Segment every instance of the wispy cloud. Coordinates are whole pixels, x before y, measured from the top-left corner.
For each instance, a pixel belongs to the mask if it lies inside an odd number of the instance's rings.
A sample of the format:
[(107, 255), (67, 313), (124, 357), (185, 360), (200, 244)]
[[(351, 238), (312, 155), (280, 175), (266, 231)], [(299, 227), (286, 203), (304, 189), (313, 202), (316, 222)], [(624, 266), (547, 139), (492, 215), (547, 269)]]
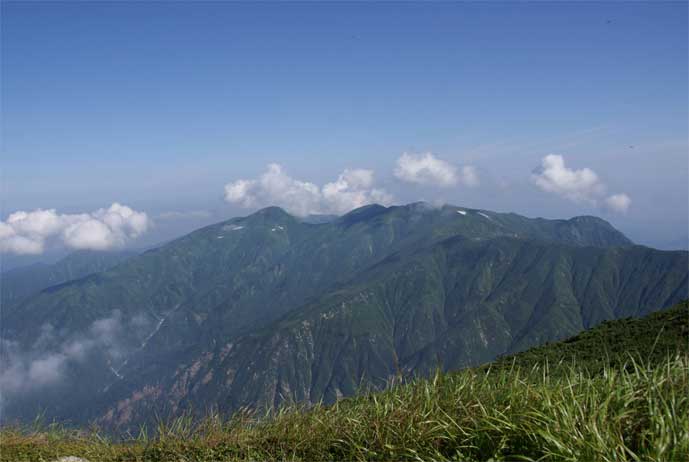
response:
[(548, 136), (541, 138), (537, 138), (520, 136), (498, 141), (492, 141), (472, 146), (462, 151), (465, 158), (474, 159), (499, 158), (505, 156), (513, 156), (519, 153), (524, 154), (542, 152), (545, 147), (555, 151), (569, 149), (589, 143), (602, 135), (608, 134), (614, 129), (610, 125), (585, 128), (553, 136)]
[[(115, 310), (109, 317), (99, 319), (92, 323), (86, 331), (63, 338), (51, 324), (44, 324), (36, 341), (28, 348), (22, 348), (18, 342), (0, 339), (3, 353), (3, 361), (0, 367), (0, 391), (2, 400), (10, 399), (14, 396), (40, 391), (44, 387), (61, 383), (67, 379), (69, 364), (82, 364), (94, 353), (102, 353), (108, 362), (115, 363), (121, 360), (126, 354), (128, 350), (121, 340), (126, 329), (138, 331), (142, 329), (141, 323), (128, 326), (120, 311)], [(147, 323), (144, 327), (149, 327)]]

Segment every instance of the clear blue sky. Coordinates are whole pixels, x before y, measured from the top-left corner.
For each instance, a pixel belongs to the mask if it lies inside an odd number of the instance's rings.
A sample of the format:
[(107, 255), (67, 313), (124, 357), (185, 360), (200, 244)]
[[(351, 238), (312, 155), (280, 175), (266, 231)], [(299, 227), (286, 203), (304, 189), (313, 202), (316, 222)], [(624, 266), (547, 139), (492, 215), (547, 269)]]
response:
[[(345, 167), (374, 169), (378, 183), (402, 202), (422, 199), (537, 216), (561, 217), (602, 212), (537, 189), (529, 176), (545, 154), (562, 154), (571, 168), (592, 168), (612, 192), (625, 191), (633, 200), (626, 215), (604, 216), (638, 242), (667, 247), (681, 247), (687, 237), (688, 131), (687, 3), (493, 3), (339, 4), (209, 3), (185, 2), (2, 3), (2, 217), (16, 210), (53, 207), (65, 212), (91, 211), (117, 200), (152, 216), (167, 211), (209, 210), (210, 217), (178, 223), (159, 221), (150, 239), (164, 238), (183, 229), (246, 211), (223, 202), (223, 185), (239, 178), (256, 178), (272, 161), (280, 164), (295, 178), (320, 184), (333, 180)], [(482, 182), (478, 187), (439, 188), (402, 184), (392, 174), (396, 159), (404, 152), (431, 152), (450, 163), (476, 166)]]

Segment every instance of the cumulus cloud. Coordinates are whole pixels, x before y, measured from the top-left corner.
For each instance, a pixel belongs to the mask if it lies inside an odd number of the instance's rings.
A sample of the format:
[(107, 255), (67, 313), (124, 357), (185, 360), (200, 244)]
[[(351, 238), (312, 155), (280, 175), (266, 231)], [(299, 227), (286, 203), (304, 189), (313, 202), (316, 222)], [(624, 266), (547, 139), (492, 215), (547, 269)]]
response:
[(312, 214), (341, 214), (370, 203), (388, 204), (393, 200), (391, 195), (381, 189), (374, 188), (374, 174), (372, 170), (358, 169), (347, 169), (334, 181), (320, 187), (313, 183), (295, 179), (286, 174), (279, 164), (269, 164), (266, 171), (258, 179), (240, 179), (225, 185), (225, 201), (249, 208), (271, 205), (281, 206), (291, 213), (300, 216)]
[(540, 169), (533, 173), (532, 178), (536, 185), (545, 191), (555, 193), (567, 198), (576, 202), (581, 202), (586, 201), (595, 203), (596, 199), (605, 192), (605, 187), (594, 171), (588, 168), (577, 170), (571, 169), (566, 166), (563, 156), (551, 154), (544, 157), (542, 160)]
[(578, 203), (587, 203), (594, 206), (600, 206), (601, 202), (607, 209), (618, 212), (626, 212), (632, 200), (625, 193), (617, 194), (606, 197), (606, 186), (595, 172), (589, 168), (575, 169), (567, 167), (563, 156), (551, 154), (544, 157), (541, 162), (541, 166), (532, 173), (532, 180), (538, 187), (544, 191), (556, 194)]
[(436, 184), (442, 186), (452, 186), (458, 183), (458, 178), (457, 169), (449, 163), (436, 157), (430, 153), (415, 155), (405, 153), (397, 159), (397, 164), (393, 174), (401, 180), (414, 183), (425, 184)]
[(152, 223), (145, 212), (138, 212), (124, 205), (113, 203), (109, 208), (81, 214), (58, 214), (55, 209), (13, 212), (5, 221), (0, 221), (0, 252), (10, 252), (18, 254), (39, 254), (43, 252), (47, 241), (51, 239), (61, 240), (66, 246), (77, 249), (104, 250), (124, 245), (129, 239), (135, 238), (147, 231)]
[(438, 158), (431, 153), (418, 154), (418, 155), (405, 153), (397, 159), (394, 175), (399, 179), (403, 181), (420, 184), (430, 184), (445, 187), (453, 186), (462, 183), (468, 186), (475, 186), (479, 184), (478, 174), (473, 166), (464, 166), (460, 170), (448, 162)]

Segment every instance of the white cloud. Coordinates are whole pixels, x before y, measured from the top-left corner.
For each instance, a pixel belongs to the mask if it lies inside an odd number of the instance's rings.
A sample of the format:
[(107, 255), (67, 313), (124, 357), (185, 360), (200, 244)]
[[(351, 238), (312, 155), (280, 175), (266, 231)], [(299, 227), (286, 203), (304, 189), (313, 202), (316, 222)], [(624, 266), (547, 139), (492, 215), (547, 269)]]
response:
[(136, 211), (118, 203), (113, 203), (109, 208), (81, 214), (58, 214), (55, 209), (13, 212), (5, 221), (0, 221), (0, 252), (10, 252), (18, 254), (39, 254), (43, 252), (47, 241), (51, 239), (60, 239), (68, 247), (80, 249), (104, 250), (124, 245), (129, 239), (135, 238), (144, 233), (152, 224), (146, 213)]
[(405, 153), (397, 159), (394, 175), (399, 179), (403, 181), (420, 184), (429, 184), (444, 187), (449, 187), (462, 183), (468, 186), (475, 186), (479, 184), (478, 175), (476, 169), (472, 166), (465, 166), (458, 170), (455, 166), (448, 162), (438, 158), (431, 153), (418, 154), (418, 155)]
[(436, 157), (430, 153), (416, 155), (404, 153), (397, 160), (397, 165), (394, 171), (394, 175), (401, 180), (414, 183), (425, 184), (434, 184), (442, 186), (450, 186), (458, 184), (458, 177), (456, 168), (449, 163)]
[(595, 172), (589, 168), (573, 169), (567, 167), (563, 156), (551, 154), (544, 157), (541, 161), (541, 165), (532, 175), (532, 181), (543, 191), (554, 193), (577, 203), (587, 203), (594, 206), (599, 206), (602, 200), (606, 207), (610, 210), (618, 212), (625, 212), (631, 203), (631, 199), (625, 194), (615, 194), (605, 198), (606, 186)]
[[(228, 202), (237, 203), (247, 208), (255, 206), (255, 191), (257, 183), (257, 180), (239, 180), (225, 185), (225, 200)], [(273, 175), (281, 173), (279, 165), (275, 164), (269, 165), (269, 171), (264, 176), (264, 177), (271, 174), (270, 170), (273, 170)]]
[(373, 188), (373, 171), (361, 169), (346, 169), (338, 178), (335, 182), (328, 183), (322, 187), (322, 195), (327, 208), (326, 213), (335, 213), (340, 214), (367, 204), (374, 203), (387, 204), (392, 202), (392, 196), (382, 190)]
[(30, 348), (22, 349), (17, 342), (0, 339), (0, 345), (4, 353), (3, 361), (0, 365), (0, 402), (15, 395), (39, 390), (45, 386), (49, 386), (66, 380), (68, 364), (73, 363), (83, 363), (91, 353), (98, 351), (104, 353), (108, 362), (121, 360), (128, 349), (120, 343), (125, 328), (137, 328), (133, 325), (125, 326), (120, 312), (116, 310), (109, 317), (96, 320), (86, 331), (67, 339), (59, 339), (52, 324), (44, 324), (41, 328), (41, 334)]
[(0, 227), (5, 227), (10, 228), (11, 232), (5, 233), (0, 238), (0, 253), (5, 251), (20, 254), (39, 254), (43, 252), (43, 240), (39, 240), (33, 239), (23, 236), (16, 235), (12, 229), (3, 223), (0, 223)]
[(605, 187), (593, 170), (586, 168), (575, 170), (566, 167), (563, 156), (551, 154), (544, 157), (541, 162), (541, 168), (532, 174), (532, 178), (536, 185), (545, 191), (555, 193), (576, 202), (583, 202), (585, 201), (595, 203), (597, 197), (604, 193)]
[(631, 203), (631, 198), (626, 194), (622, 193), (620, 194), (615, 194), (610, 196), (605, 199), (605, 203), (607, 208), (615, 212), (626, 213)]
[(393, 198), (383, 190), (374, 188), (374, 174), (372, 170), (358, 169), (346, 169), (335, 181), (325, 184), (322, 188), (313, 183), (294, 179), (285, 173), (279, 164), (269, 164), (267, 170), (257, 179), (242, 179), (229, 183), (225, 187), (225, 201), (235, 203), (247, 208), (275, 205), (283, 207), (289, 212), (299, 216), (305, 216), (311, 214), (341, 214), (361, 206), (372, 203), (388, 204)]
[(28, 365), (27, 378), (27, 382), (31, 384), (31, 386), (41, 386), (57, 382), (61, 377), (63, 368), (68, 359), (66, 355), (60, 353), (56, 353), (35, 360)]

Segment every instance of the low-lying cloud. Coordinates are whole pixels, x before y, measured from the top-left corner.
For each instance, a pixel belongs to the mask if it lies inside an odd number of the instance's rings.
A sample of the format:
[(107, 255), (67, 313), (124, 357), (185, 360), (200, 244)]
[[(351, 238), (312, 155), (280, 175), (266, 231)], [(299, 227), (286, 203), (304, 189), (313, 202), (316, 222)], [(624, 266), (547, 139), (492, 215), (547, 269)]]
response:
[(563, 156), (551, 154), (544, 157), (541, 162), (541, 166), (532, 173), (531, 179), (541, 190), (555, 194), (577, 203), (587, 203), (594, 206), (601, 206), (609, 210), (622, 213), (626, 212), (631, 203), (630, 197), (625, 193), (614, 194), (606, 197), (606, 186), (595, 172), (589, 168), (573, 169), (567, 167)]
[(126, 349), (121, 340), (125, 328), (121, 313), (116, 310), (109, 317), (95, 320), (86, 331), (64, 338), (51, 324), (44, 324), (36, 341), (28, 349), (23, 349), (17, 341), (1, 340), (3, 362), (0, 366), (0, 397), (4, 400), (14, 396), (37, 391), (44, 387), (60, 383), (66, 379), (67, 370), (70, 363), (76, 364), (83, 363), (92, 353), (102, 352), (110, 363), (115, 363), (124, 357)]
[(146, 232), (153, 225), (146, 213), (136, 211), (124, 205), (113, 203), (109, 208), (97, 210), (91, 213), (73, 214), (58, 214), (55, 209), (13, 212), (5, 221), (0, 221), (0, 252), (10, 252), (18, 254), (41, 254), (45, 250), (46, 242), (55, 239), (59, 240), (68, 247), (75, 249), (105, 250), (122, 246), (129, 240), (137, 237)]
[(227, 202), (250, 208), (277, 205), (298, 216), (306, 216), (312, 214), (342, 214), (358, 207), (373, 203), (388, 204), (392, 202), (392, 196), (385, 191), (374, 187), (374, 171), (364, 169), (347, 169), (339, 175), (337, 179), (320, 187), (313, 183), (295, 179), (286, 174), (280, 164), (268, 164), (267, 170), (258, 179), (240, 179), (226, 184), (224, 197)]
[(435, 156), (431, 153), (418, 154), (418, 155), (405, 153), (397, 159), (394, 175), (399, 179), (406, 182), (421, 184), (428, 184), (443, 187), (449, 187), (457, 185), (461, 183), (467, 186), (477, 186), (479, 182), (478, 174), (473, 166), (465, 166), (459, 169), (450, 163)]

